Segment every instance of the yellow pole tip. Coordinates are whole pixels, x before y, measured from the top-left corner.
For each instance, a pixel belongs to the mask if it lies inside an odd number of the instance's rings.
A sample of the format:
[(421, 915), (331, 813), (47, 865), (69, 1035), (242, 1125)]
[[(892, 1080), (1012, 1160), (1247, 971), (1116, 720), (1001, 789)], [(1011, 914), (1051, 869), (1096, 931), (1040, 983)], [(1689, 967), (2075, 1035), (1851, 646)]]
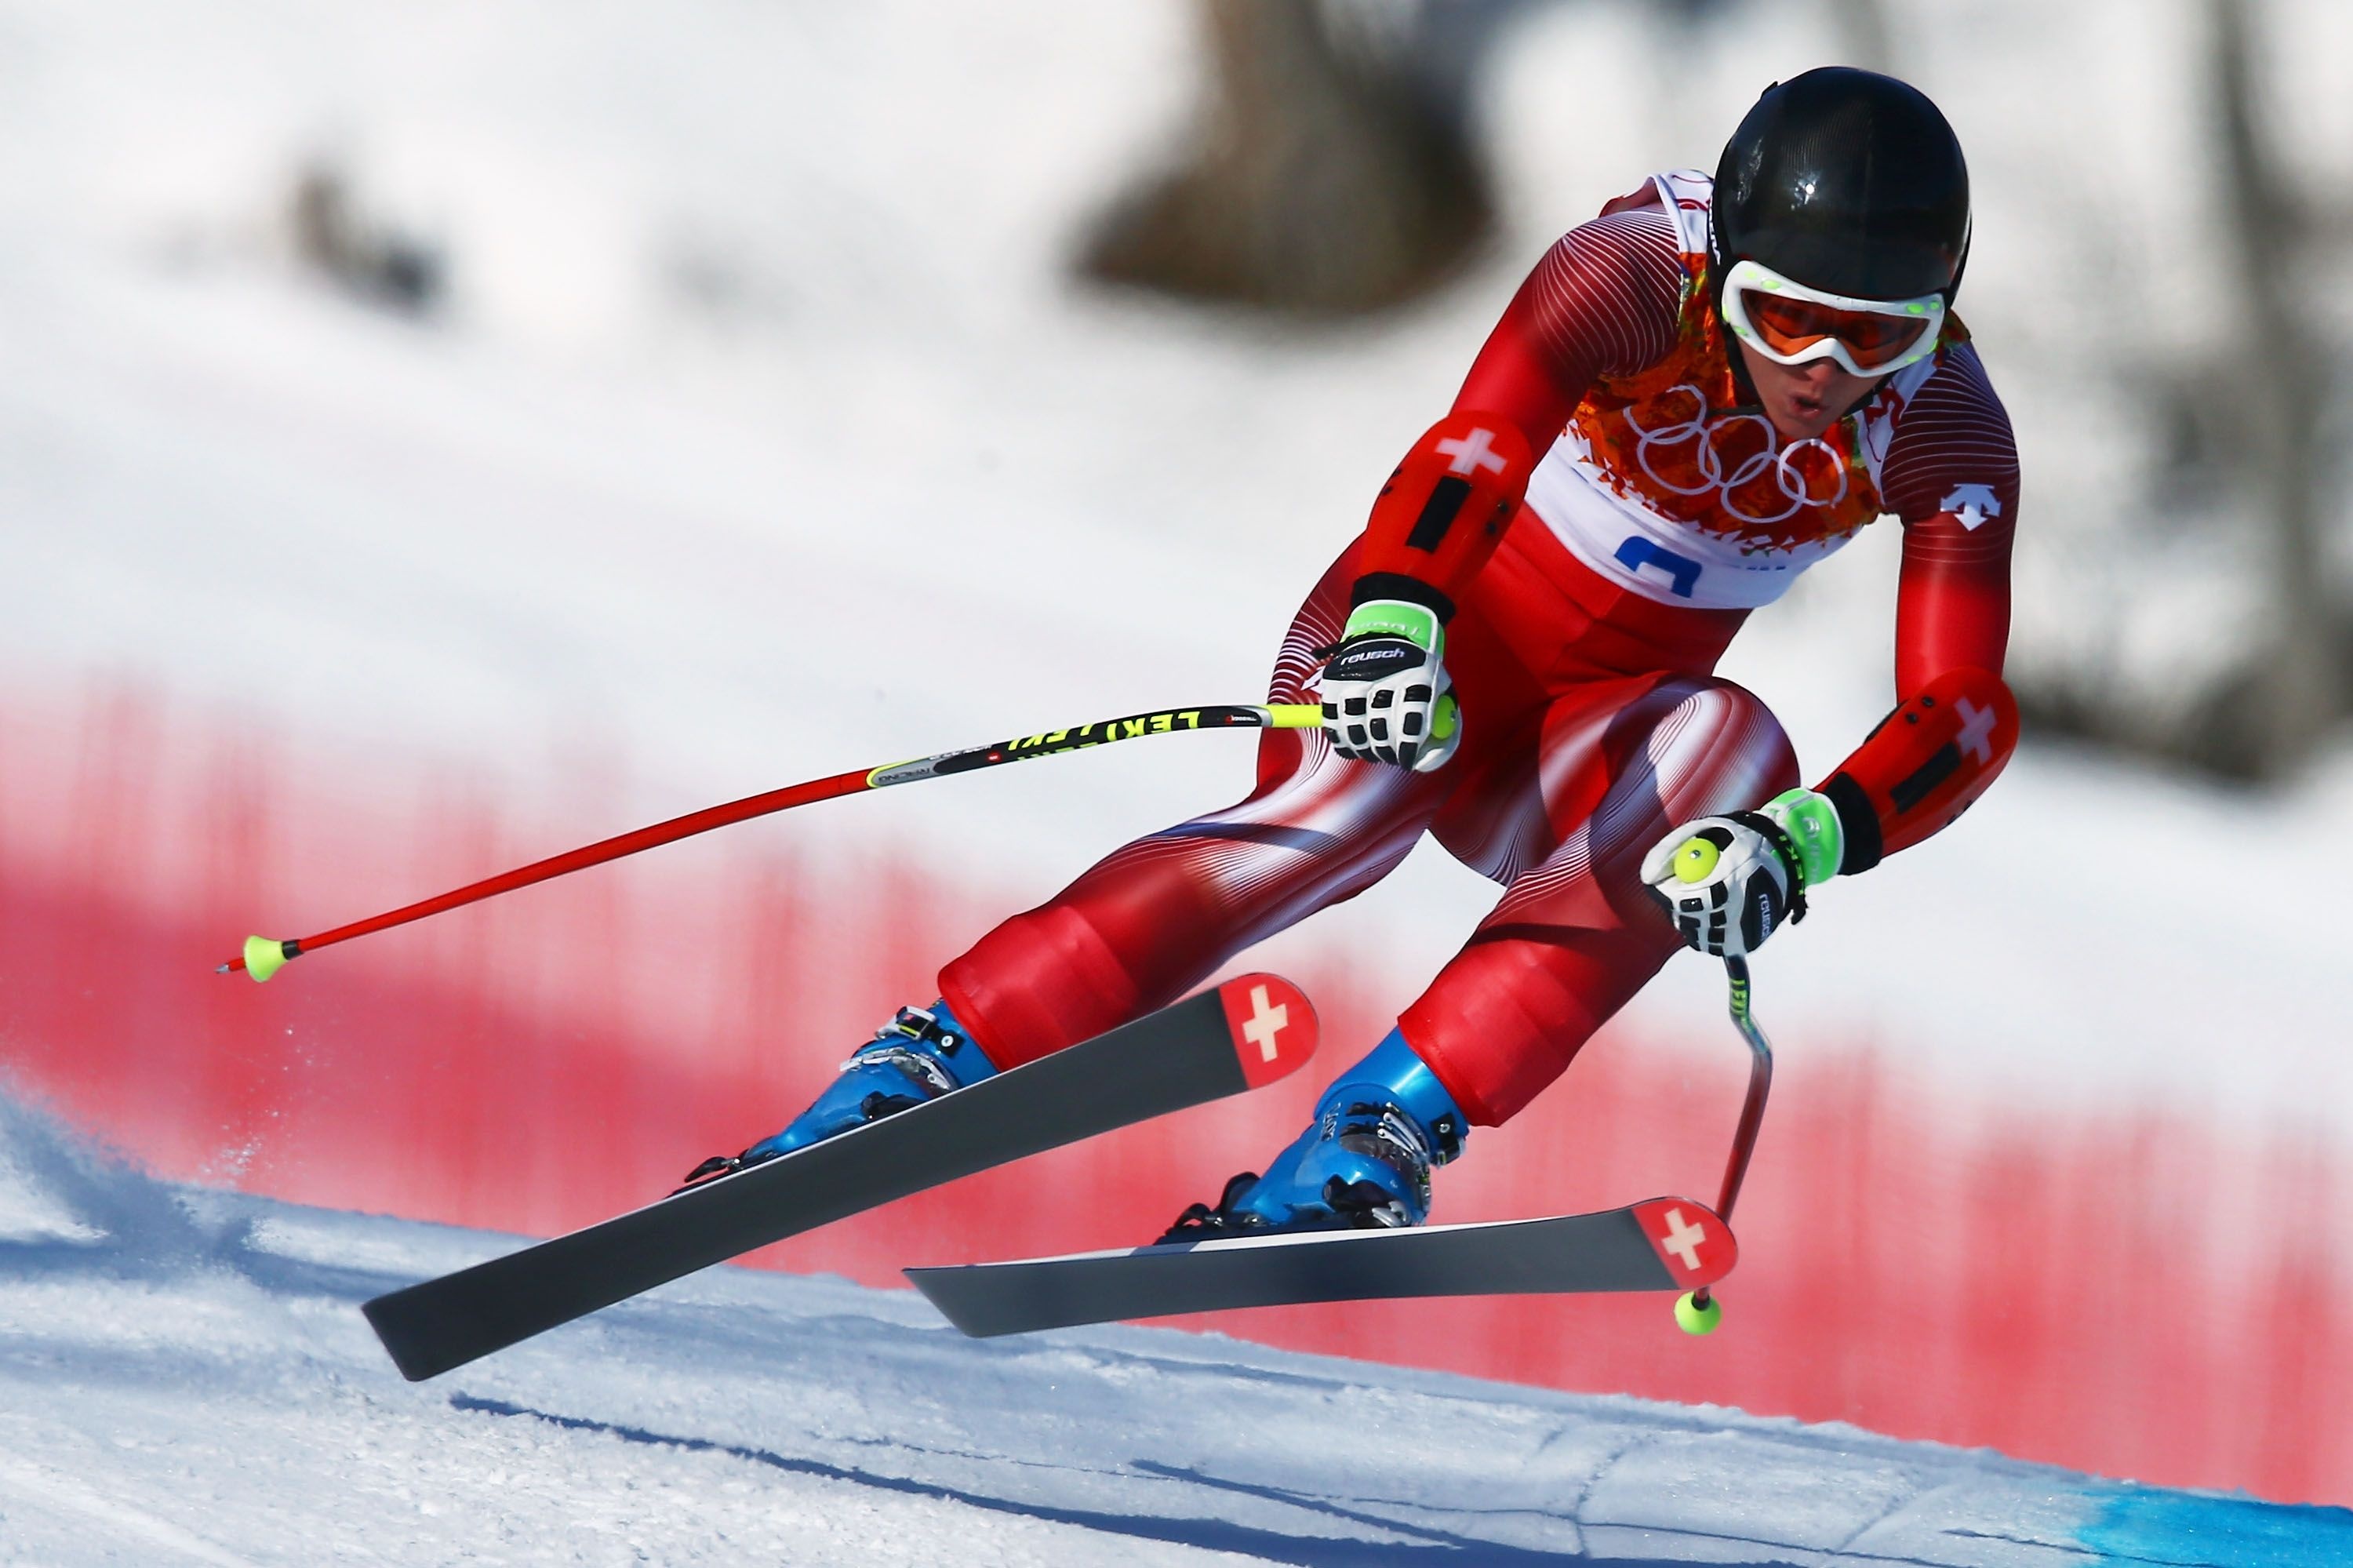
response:
[(1722, 1319), (1723, 1310), (1721, 1302), (1712, 1297), (1703, 1305), (1698, 1301), (1699, 1292), (1685, 1292), (1674, 1304), (1674, 1316), (1678, 1326), (1687, 1334), (1703, 1336), (1713, 1333)]
[(267, 982), (287, 961), (281, 942), (258, 936), (248, 936), (244, 944), (242, 954), (246, 970), (257, 983)]

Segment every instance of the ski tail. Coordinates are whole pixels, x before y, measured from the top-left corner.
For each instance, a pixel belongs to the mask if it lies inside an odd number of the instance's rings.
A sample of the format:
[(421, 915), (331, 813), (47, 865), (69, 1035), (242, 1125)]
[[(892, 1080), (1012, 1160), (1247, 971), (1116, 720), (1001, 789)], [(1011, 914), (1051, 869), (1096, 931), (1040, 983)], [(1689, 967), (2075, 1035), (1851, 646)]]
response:
[(797, 1151), (684, 1190), (619, 1217), (367, 1301), (363, 1310), (397, 1367), (413, 1382), (433, 1376), (716, 1263), (933, 1186), (1141, 1120), (1241, 1092), (1292, 1073), (1314, 1054), (1318, 1021), (1305, 996), (1280, 976), (1250, 973), (1095, 1038)]

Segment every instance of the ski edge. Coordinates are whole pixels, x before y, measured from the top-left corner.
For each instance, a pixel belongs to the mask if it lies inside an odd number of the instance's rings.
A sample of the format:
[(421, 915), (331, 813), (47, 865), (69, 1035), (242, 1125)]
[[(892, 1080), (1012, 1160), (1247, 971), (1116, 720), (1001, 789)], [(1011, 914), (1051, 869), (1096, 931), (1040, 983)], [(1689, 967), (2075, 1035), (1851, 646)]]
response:
[[(1275, 1306), (1509, 1294), (1618, 1294), (1685, 1291), (1714, 1284), (1729, 1275), (1737, 1264), (1737, 1242), (1728, 1225), (1707, 1204), (1672, 1196), (1585, 1213), (1400, 1229), (1312, 1232), (1270, 1236), (1246, 1236), (973, 1264), (907, 1267), (902, 1273), (960, 1331), (975, 1339), (1215, 1311), (1249, 1310)], [(1424, 1250), (1439, 1236), (1508, 1235), (1577, 1222), (1601, 1223), (1614, 1218), (1630, 1221), (1639, 1230), (1659, 1271), (1648, 1282), (1526, 1289), (1492, 1287), (1318, 1291), (1302, 1294), (1270, 1292), (1267, 1300), (1231, 1299), (1217, 1306), (1170, 1306), (1166, 1310), (1005, 1325), (1004, 1314), (977, 1312), (961, 1287), (975, 1280), (1105, 1270), (1134, 1260), (1178, 1267), (1183, 1257), (1199, 1255), (1226, 1259), (1253, 1252), (1268, 1253), (1329, 1245)]]
[[(661, 1195), (639, 1206), (556, 1235), (538, 1239), (476, 1265), (422, 1279), (381, 1294), (361, 1304), (363, 1315), (396, 1369), (409, 1382), (424, 1382), (516, 1343), (747, 1252), (912, 1194), (899, 1192), (823, 1221), (748, 1243), (734, 1252), (522, 1334), (452, 1356), (445, 1338), (431, 1333), (422, 1315), (447, 1311), (451, 1282), (502, 1277), (533, 1255), (580, 1245), (580, 1238), (616, 1227), (642, 1226), (673, 1205), (695, 1208), (711, 1202), (710, 1192), (766, 1169), (772, 1181), (782, 1170), (756, 1166), (740, 1173)], [(1294, 1072), (1313, 1057), (1319, 1042), (1319, 1020), (1303, 991), (1279, 975), (1255, 970), (1235, 977), (1184, 1000), (1206, 1004), (1214, 994), (1240, 1081), (1211, 1099), (1255, 1089)], [(1065, 1144), (1020, 1150), (970, 1171), (960, 1171), (911, 1191), (922, 1191)], [(1208, 1101), (1194, 1100), (1161, 1108), (1118, 1126), (1126, 1126)], [(945, 1098), (902, 1114), (913, 1118), (952, 1101)], [(1094, 1128), (1068, 1142), (1118, 1129), (1116, 1126)], [(1038, 1059), (1038, 1065), (1055, 1060), (1058, 1053)], [(975, 1088), (987, 1088), (1004, 1079), (993, 1079)], [(902, 1121), (894, 1117), (876, 1128)]]

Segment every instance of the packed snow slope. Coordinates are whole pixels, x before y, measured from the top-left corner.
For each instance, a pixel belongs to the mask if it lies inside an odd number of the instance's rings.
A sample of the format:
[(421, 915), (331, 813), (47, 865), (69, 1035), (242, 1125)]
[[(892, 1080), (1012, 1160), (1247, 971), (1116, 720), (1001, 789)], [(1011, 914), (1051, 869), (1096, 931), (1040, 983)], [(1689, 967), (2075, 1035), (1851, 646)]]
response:
[(0, 1101), (0, 1559), (42, 1564), (705, 1563), (1037, 1564), (1737, 1563), (2075, 1568), (2089, 1562), (2242, 1568), (2353, 1561), (2353, 1513), (2117, 1486), (1996, 1457), (1715, 1410), (1568, 1395), (1261, 1349), (1224, 1339), (1124, 1327), (988, 1342), (964, 1340), (913, 1294), (723, 1267), (421, 1386), (398, 1379), (356, 1309), (372, 1294), (505, 1250), (512, 1239), (163, 1184), (97, 1156), (14, 1100)]

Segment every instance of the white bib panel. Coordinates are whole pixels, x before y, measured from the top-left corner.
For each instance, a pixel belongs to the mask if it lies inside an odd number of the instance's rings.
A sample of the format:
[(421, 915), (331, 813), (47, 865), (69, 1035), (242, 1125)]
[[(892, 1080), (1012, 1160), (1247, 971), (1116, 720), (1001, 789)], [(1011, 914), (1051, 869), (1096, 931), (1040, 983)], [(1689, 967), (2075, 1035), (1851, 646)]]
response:
[(1715, 609), (1757, 608), (1781, 598), (1799, 572), (1840, 549), (1852, 535), (1814, 541), (1787, 550), (1746, 548), (1729, 537), (1662, 516), (1632, 499), (1614, 493), (1596, 478), (1580, 436), (1573, 429), (1556, 440), (1531, 477), (1525, 502), (1569, 550), (1599, 576), (1660, 603)]

